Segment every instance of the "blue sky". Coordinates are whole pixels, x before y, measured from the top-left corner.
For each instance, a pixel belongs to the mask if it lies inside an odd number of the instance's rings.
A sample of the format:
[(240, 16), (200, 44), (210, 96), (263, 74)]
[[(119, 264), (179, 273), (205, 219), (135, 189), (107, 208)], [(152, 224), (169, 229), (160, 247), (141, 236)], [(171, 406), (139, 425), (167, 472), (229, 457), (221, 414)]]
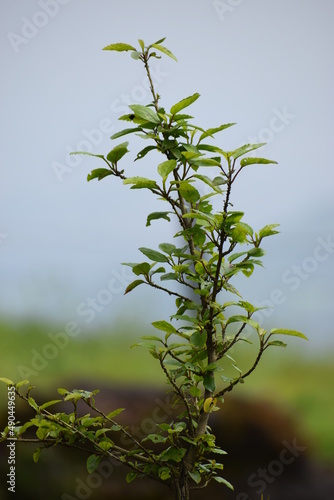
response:
[[(201, 97), (192, 107), (195, 122), (205, 127), (236, 121), (238, 125), (219, 135), (219, 146), (229, 150), (248, 142), (269, 142), (261, 154), (279, 162), (278, 166), (255, 167), (245, 172), (234, 192), (234, 208), (246, 211), (248, 221), (255, 229), (274, 222), (281, 224), (281, 234), (266, 243), (265, 270), (259, 269), (250, 280), (243, 279), (239, 287), (249, 300), (274, 306), (267, 322), (304, 331), (315, 345), (333, 345), (331, 314), (333, 299), (334, 258), (333, 197), (334, 178), (331, 151), (334, 107), (332, 95), (334, 33), (332, 27), (334, 4), (329, 0), (284, 0), (168, 1), (155, 1), (21, 0), (1, 3), (0, 12), (2, 75), (0, 84), (2, 153), (0, 193), (0, 313), (5, 316), (42, 316), (65, 321), (73, 318), (87, 323), (88, 315), (79, 317), (89, 298), (99, 297), (103, 302), (89, 326), (124, 317), (137, 318), (140, 310), (143, 321), (152, 321), (171, 311), (171, 305), (161, 296), (138, 290), (124, 298), (121, 291), (132, 276), (119, 263), (139, 259), (139, 246), (155, 246), (173, 232), (173, 227), (154, 225), (145, 229), (146, 215), (152, 211), (149, 197), (111, 180), (87, 184), (86, 176), (97, 164), (90, 158), (68, 157), (69, 151), (86, 148), (96, 153), (107, 153), (111, 148), (110, 134), (121, 128), (116, 119), (131, 102), (148, 103), (150, 99), (142, 68), (126, 54), (114, 54), (100, 50), (107, 44), (122, 41), (134, 44), (139, 37), (150, 43), (166, 35), (166, 44), (178, 57), (178, 63), (165, 58), (153, 64), (154, 78), (166, 108), (185, 97), (199, 91)], [(130, 172), (148, 172), (156, 167), (152, 160), (129, 166)], [(134, 140), (130, 146), (132, 158), (140, 144)], [(111, 287), (112, 299), (100, 291)]]

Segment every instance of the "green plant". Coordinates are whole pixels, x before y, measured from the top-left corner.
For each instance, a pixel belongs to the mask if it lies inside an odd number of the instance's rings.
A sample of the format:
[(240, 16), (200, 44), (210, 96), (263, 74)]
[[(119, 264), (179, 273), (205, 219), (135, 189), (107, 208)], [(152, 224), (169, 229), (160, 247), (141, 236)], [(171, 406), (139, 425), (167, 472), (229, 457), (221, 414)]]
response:
[[(139, 39), (139, 50), (129, 44), (119, 43), (106, 46), (105, 50), (131, 53), (132, 57), (144, 64), (153, 100), (148, 106), (136, 104), (130, 106), (131, 112), (119, 118), (132, 126), (112, 135), (112, 140), (134, 133), (148, 143), (137, 155), (136, 161), (142, 160), (153, 152), (161, 155), (156, 174), (149, 178), (140, 176), (128, 177), (120, 163), (128, 151), (128, 142), (120, 143), (105, 156), (82, 152), (73, 153), (95, 156), (104, 162), (104, 167), (93, 170), (88, 176), (88, 181), (116, 176), (133, 189), (146, 189), (164, 204), (165, 210), (147, 214), (147, 227), (155, 220), (171, 222), (173, 217), (179, 225), (174, 242), (161, 243), (158, 250), (143, 247), (139, 249), (145, 260), (129, 264), (136, 278), (125, 290), (125, 295), (143, 284), (175, 298), (176, 311), (169, 319), (152, 322), (157, 334), (143, 337), (139, 345), (144, 346), (156, 360), (167, 379), (174, 394), (175, 412), (172, 422), (157, 425), (156, 432), (139, 441), (115, 418), (124, 409), (115, 409), (107, 415), (95, 407), (94, 391), (57, 389), (64, 400), (73, 403), (73, 412), (51, 412), (48, 408), (62, 400), (50, 401), (40, 405), (30, 396), (32, 388), (27, 380), (16, 383), (2, 378), (15, 392), (33, 408), (36, 414), (32, 419), (13, 429), (6, 428), (2, 434), (2, 440), (8, 439), (11, 432), (20, 440), (37, 442), (39, 446), (32, 457), (36, 462), (43, 448), (58, 445), (77, 447), (88, 452), (87, 469), (92, 473), (105, 455), (129, 466), (128, 483), (138, 477), (148, 477), (166, 484), (173, 492), (175, 499), (188, 499), (192, 488), (203, 488), (212, 480), (232, 488), (231, 484), (220, 475), (224, 465), (215, 459), (226, 453), (217, 444), (209, 426), (210, 413), (218, 410), (225, 394), (244, 381), (255, 369), (268, 347), (286, 347), (285, 343), (276, 339), (277, 334), (306, 338), (302, 333), (293, 330), (279, 329), (264, 330), (252, 317), (257, 308), (243, 298), (231, 281), (238, 273), (250, 277), (264, 253), (261, 247), (263, 239), (277, 233), (277, 224), (266, 225), (256, 233), (243, 219), (245, 213), (231, 209), (232, 187), (241, 171), (253, 165), (274, 165), (274, 161), (248, 155), (264, 144), (247, 144), (230, 152), (210, 143), (216, 134), (235, 124), (229, 123), (206, 130), (191, 123), (192, 117), (183, 112), (200, 97), (196, 93), (174, 104), (168, 113), (161, 105), (151, 77), (149, 62), (151, 58), (158, 58), (160, 52), (174, 59), (174, 55), (163, 45), (163, 39), (147, 46)], [(244, 334), (247, 328), (252, 329), (258, 342), (257, 356), (246, 372), (240, 369), (230, 353), (242, 343), (251, 343), (249, 336)], [(117, 444), (116, 434), (125, 436), (132, 445), (128, 449)], [(94, 413), (80, 416), (77, 409), (80, 400)], [(36, 439), (22, 437), (30, 427), (37, 427)], [(233, 374), (223, 375), (223, 363), (230, 365)], [(22, 393), (21, 387), (27, 385), (27, 393)], [(218, 300), (224, 292), (227, 300)]]

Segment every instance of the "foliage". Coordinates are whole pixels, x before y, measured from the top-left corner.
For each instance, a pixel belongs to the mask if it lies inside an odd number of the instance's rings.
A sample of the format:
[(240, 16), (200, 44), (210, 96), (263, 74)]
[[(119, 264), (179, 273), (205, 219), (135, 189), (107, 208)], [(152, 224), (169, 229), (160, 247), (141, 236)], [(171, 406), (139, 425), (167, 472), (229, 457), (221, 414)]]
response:
[[(132, 189), (145, 189), (162, 202), (166, 210), (148, 213), (146, 226), (158, 220), (162, 223), (176, 221), (178, 228), (174, 243), (162, 242), (158, 249), (138, 248), (143, 256), (140, 262), (124, 264), (131, 267), (135, 280), (125, 289), (125, 295), (144, 285), (167, 294), (175, 299), (175, 312), (168, 321), (164, 319), (152, 322), (156, 335), (144, 336), (139, 344), (147, 349), (160, 366), (173, 391), (175, 408), (173, 421), (158, 425), (156, 431), (139, 441), (114, 419), (124, 409), (116, 409), (107, 415), (95, 407), (94, 392), (59, 389), (61, 397), (73, 405), (73, 413), (53, 413), (48, 409), (59, 400), (39, 405), (31, 396), (31, 387), (27, 380), (16, 384), (5, 379), (36, 413), (34, 418), (14, 430), (18, 439), (31, 427), (35, 427), (39, 447), (33, 457), (37, 461), (42, 448), (58, 445), (81, 448), (89, 453), (87, 468), (90, 473), (97, 468), (102, 457), (110, 456), (131, 468), (126, 481), (145, 476), (164, 483), (172, 489), (176, 499), (188, 499), (190, 488), (203, 488), (212, 480), (233, 488), (221, 475), (223, 464), (217, 459), (226, 453), (217, 446), (209, 425), (210, 414), (218, 410), (225, 394), (244, 381), (255, 369), (268, 347), (286, 347), (285, 343), (277, 339), (277, 335), (306, 338), (301, 332), (283, 329), (266, 330), (251, 317), (258, 309), (244, 299), (231, 282), (239, 273), (249, 278), (265, 253), (261, 247), (263, 239), (277, 233), (277, 224), (269, 224), (256, 232), (244, 219), (244, 213), (231, 208), (231, 190), (238, 176), (248, 166), (274, 164), (274, 161), (250, 155), (264, 144), (247, 144), (229, 152), (211, 143), (215, 135), (234, 125), (230, 123), (207, 129), (194, 125), (191, 116), (183, 112), (201, 96), (196, 93), (179, 101), (167, 111), (162, 107), (152, 81), (149, 65), (150, 58), (159, 58), (158, 52), (177, 59), (163, 44), (163, 39), (147, 46), (139, 39), (139, 50), (128, 44), (118, 43), (104, 47), (107, 51), (131, 52), (131, 56), (144, 64), (154, 102), (146, 106), (135, 104), (129, 106), (131, 111), (119, 118), (132, 125), (111, 136), (112, 141), (133, 133), (145, 140), (147, 145), (138, 152), (136, 160), (142, 160), (153, 151), (163, 155), (156, 174), (149, 178), (141, 176), (128, 177), (119, 163), (128, 152), (128, 142), (119, 143), (106, 156), (80, 152), (73, 154), (88, 154), (104, 161), (104, 167), (93, 170), (88, 176), (88, 181), (116, 176)], [(229, 353), (242, 342), (249, 342), (247, 327), (255, 332), (258, 344), (257, 356), (246, 371), (242, 371)], [(116, 444), (118, 434), (124, 434), (132, 444), (129, 450)], [(229, 377), (222, 374), (222, 359), (231, 365), (236, 375)], [(79, 416), (77, 409), (80, 400), (94, 412)], [(27, 383), (28, 389), (25, 395), (19, 389)], [(8, 437), (8, 428), (2, 433), (2, 440)], [(220, 300), (222, 293), (226, 300)]]

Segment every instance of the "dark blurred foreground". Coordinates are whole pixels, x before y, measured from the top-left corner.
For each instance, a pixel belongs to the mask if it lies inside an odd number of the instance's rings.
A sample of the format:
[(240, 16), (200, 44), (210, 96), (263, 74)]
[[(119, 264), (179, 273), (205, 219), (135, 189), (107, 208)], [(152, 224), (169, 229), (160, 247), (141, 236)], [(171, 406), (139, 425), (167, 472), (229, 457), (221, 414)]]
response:
[[(265, 500), (270, 496), (270, 500), (334, 500), (334, 471), (313, 460), (310, 440), (299, 431), (298, 424), (284, 410), (262, 401), (253, 401), (228, 397), (221, 411), (212, 414), (210, 423), (217, 438), (217, 443), (229, 454), (221, 457), (225, 467), (224, 477), (235, 486), (234, 492), (214, 482), (205, 489), (191, 491), (191, 500), (198, 500), (207, 497), (211, 500), (260, 500), (262, 493)], [(126, 468), (106, 459), (102, 461), (97, 471), (89, 475), (85, 467), (87, 456), (78, 450), (66, 449), (45, 450), (37, 465), (32, 461), (33, 446), (17, 443), (16, 450), (16, 494), (8, 492), (5, 479), (8, 472), (7, 456), (8, 452), (5, 444), (0, 447), (1, 479), (0, 498), (4, 500), (15, 497), (24, 500), (87, 500), (127, 499), (150, 500), (168, 500), (173, 498), (169, 490), (158, 483), (145, 480), (136, 480), (130, 484), (125, 483)], [(154, 431), (156, 424), (172, 419), (171, 396), (161, 391), (139, 388), (104, 388), (96, 398), (97, 407), (107, 412), (119, 407), (125, 407), (126, 411), (119, 417), (119, 421), (129, 426), (132, 433), (141, 438)], [(96, 388), (81, 381), (80, 384), (66, 384), (66, 388), (85, 387), (88, 391)], [(17, 409), (22, 421), (30, 415), (25, 412), (18, 404)], [(53, 398), (44, 395), (36, 398), (38, 402)], [(5, 421), (6, 416), (2, 415), (1, 422)]]

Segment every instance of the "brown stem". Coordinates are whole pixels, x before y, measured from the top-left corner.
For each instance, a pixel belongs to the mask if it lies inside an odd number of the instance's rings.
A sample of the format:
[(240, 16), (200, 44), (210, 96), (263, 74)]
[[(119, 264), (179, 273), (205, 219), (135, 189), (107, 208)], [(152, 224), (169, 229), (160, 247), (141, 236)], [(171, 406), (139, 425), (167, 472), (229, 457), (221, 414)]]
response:
[(227, 392), (231, 392), (235, 385), (237, 385), (242, 380), (243, 380), (247, 377), (254, 371), (258, 364), (264, 352), (265, 348), (265, 344), (261, 341), (260, 349), (256, 359), (252, 367), (243, 375), (242, 375), (237, 379), (229, 384), (226, 388), (222, 390), (218, 393), (216, 395), (217, 398), (221, 397)]
[(144, 64), (147, 75), (149, 82), (150, 86), (150, 90), (152, 94), (153, 98), (153, 102), (156, 110), (158, 113), (159, 108), (158, 103), (158, 97), (155, 91), (149, 67), (148, 60), (148, 52), (145, 52), (141, 58)]
[(174, 481), (173, 486), (174, 496), (175, 500), (189, 500), (189, 489), (187, 477), (186, 475), (182, 473), (181, 476)]
[(172, 295), (187, 301), (187, 300), (189, 301), (190, 299), (178, 293), (163, 287), (162, 287), (151, 281), (150, 281), (145, 284), (147, 284), (154, 288), (161, 290), (165, 292), (169, 295)]
[(241, 334), (246, 326), (246, 323), (243, 323), (241, 327), (240, 327), (238, 331), (235, 335), (232, 341), (228, 343), (226, 347), (219, 353), (218, 358), (219, 359), (220, 359), (224, 356), (227, 351), (231, 349), (233, 346), (238, 340)]
[(166, 356), (166, 354), (164, 357), (159, 359), (159, 360), (161, 367), (165, 374), (167, 378), (173, 387), (175, 392), (177, 393), (184, 403), (186, 408), (187, 413), (189, 422), (189, 425), (192, 436), (194, 435), (194, 431), (191, 414), (191, 410), (187, 399), (181, 388), (176, 384), (174, 380), (170, 375), (163, 362)]

